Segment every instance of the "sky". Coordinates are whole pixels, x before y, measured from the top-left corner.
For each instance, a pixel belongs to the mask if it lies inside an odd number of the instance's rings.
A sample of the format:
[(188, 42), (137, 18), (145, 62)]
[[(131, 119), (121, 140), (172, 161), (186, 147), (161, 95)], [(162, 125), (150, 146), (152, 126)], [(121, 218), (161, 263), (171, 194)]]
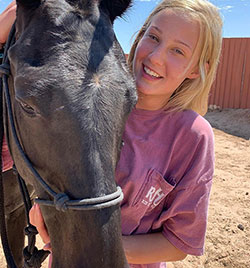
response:
[[(250, 0), (210, 0), (213, 4), (219, 7), (224, 23), (223, 30), (223, 37), (250, 37)], [(125, 53), (129, 52), (133, 39), (133, 38), (140, 28), (148, 15), (152, 11), (159, 1), (160, 0), (134, 0), (133, 6), (126, 12), (122, 18), (117, 18), (114, 24), (114, 29), (117, 37)], [(12, 0), (0, 0), (0, 13), (4, 10), (11, 1)], [(1, 24), (0, 29), (1, 31)]]

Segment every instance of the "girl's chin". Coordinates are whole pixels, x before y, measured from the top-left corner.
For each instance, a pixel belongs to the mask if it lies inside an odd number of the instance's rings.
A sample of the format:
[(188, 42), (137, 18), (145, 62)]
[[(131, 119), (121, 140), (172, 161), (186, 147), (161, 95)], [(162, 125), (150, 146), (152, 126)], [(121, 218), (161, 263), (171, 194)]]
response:
[(143, 83), (143, 81), (138, 81), (140, 82), (136, 82), (136, 87), (138, 92), (143, 92), (152, 91), (152, 88), (148, 85), (149, 84)]
[(139, 87), (138, 85), (137, 90), (138, 94), (141, 95), (139, 94), (144, 95), (154, 95), (154, 90), (152, 88), (144, 87)]

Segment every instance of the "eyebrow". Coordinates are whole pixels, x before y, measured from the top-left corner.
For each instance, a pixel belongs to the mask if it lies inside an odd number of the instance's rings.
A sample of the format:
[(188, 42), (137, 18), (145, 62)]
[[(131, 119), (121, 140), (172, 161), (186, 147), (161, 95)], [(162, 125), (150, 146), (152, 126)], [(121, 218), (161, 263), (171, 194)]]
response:
[[(177, 39), (173, 40), (177, 43), (179, 43), (185, 46), (191, 50), (193, 49), (190, 47), (191, 46), (186, 43), (180, 40)], [(162, 34), (161, 28), (160, 30), (157, 26), (153, 26), (153, 24), (151, 27), (158, 31), (158, 32)]]
[(175, 39), (174, 41), (181, 44), (185, 46), (191, 50), (192, 50), (190, 46), (186, 43), (180, 40)]
[(155, 29), (159, 32), (162, 33), (162, 32), (157, 26), (153, 26), (153, 25), (149, 27), (150, 29), (150, 27)]

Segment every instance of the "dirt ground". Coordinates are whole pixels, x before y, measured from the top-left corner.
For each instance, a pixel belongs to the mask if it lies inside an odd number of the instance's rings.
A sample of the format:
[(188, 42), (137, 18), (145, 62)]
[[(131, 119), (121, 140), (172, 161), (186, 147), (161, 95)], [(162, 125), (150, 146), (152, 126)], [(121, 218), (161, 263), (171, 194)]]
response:
[[(184, 261), (169, 264), (167, 268), (220, 268), (224, 267), (235, 268), (250, 268), (250, 110), (236, 109), (238, 110), (228, 109), (223, 110), (217, 110), (209, 111), (205, 117), (209, 121), (213, 128), (215, 136), (215, 153), (216, 159), (214, 180), (211, 195), (206, 242), (206, 251), (204, 255), (200, 257), (196, 257), (188, 256)], [(5, 268), (5, 263), (4, 258), (0, 250), (0, 268)], [(47, 267), (45, 262), (43, 268)]]

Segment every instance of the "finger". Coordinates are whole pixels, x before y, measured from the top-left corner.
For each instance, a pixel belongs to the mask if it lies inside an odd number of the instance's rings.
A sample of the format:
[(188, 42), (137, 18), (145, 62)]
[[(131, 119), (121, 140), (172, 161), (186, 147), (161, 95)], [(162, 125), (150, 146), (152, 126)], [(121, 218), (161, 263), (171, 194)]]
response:
[(44, 243), (46, 244), (50, 243), (50, 237), (49, 237), (47, 229), (44, 221), (40, 207), (37, 203), (35, 209), (36, 213), (37, 227), (37, 229)]
[(30, 222), (33, 225), (37, 227), (40, 223), (41, 224), (39, 221), (39, 208), (37, 206), (39, 205), (35, 204), (34, 204), (30, 210), (29, 214)]
[(52, 266), (52, 261), (53, 257), (52, 256), (52, 251), (49, 257), (49, 259), (48, 268), (51, 268)]
[(31, 224), (34, 225), (35, 225), (34, 222), (34, 212), (35, 214), (34, 210), (34, 206), (37, 204), (34, 204), (30, 210), (29, 213), (29, 219)]
[(35, 204), (30, 211), (30, 221), (32, 225), (36, 226), (37, 230), (43, 241), (46, 244), (50, 242), (50, 237), (49, 237), (47, 229), (45, 225), (41, 210), (39, 205), (37, 204)]
[(43, 248), (44, 250), (48, 250), (48, 251), (52, 252), (52, 250), (51, 243), (46, 243), (48, 244), (45, 244)]

